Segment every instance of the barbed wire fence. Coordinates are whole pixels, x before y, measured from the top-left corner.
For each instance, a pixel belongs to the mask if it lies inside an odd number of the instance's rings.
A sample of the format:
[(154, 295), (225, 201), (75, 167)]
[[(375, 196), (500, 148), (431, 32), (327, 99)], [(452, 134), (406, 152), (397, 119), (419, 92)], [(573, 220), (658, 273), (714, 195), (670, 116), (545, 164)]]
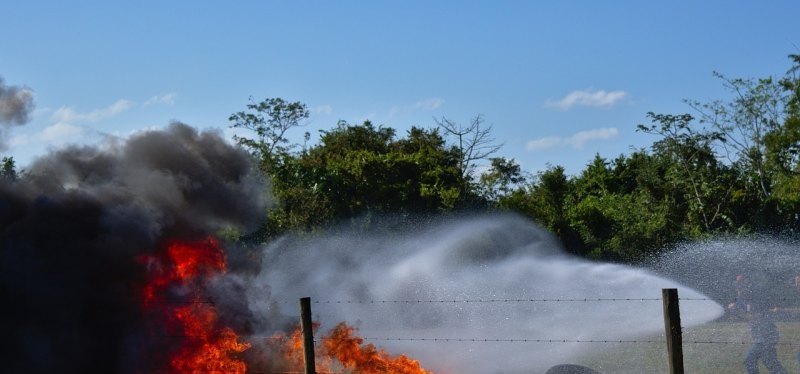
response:
[[(640, 339), (575, 339), (553, 338), (518, 338), (514, 339), (498, 338), (463, 337), (376, 337), (368, 336), (357, 338), (361, 341), (386, 342), (461, 343), (562, 344), (657, 344), (666, 346), (670, 373), (683, 373), (683, 344), (700, 345), (713, 345), (746, 346), (754, 343), (748, 340), (727, 340), (683, 339), (683, 331), (680, 321), (680, 311), (678, 302), (718, 302), (710, 298), (678, 298), (677, 289), (662, 289), (662, 298), (502, 298), (446, 299), (368, 300), (316, 300), (311, 303), (310, 298), (300, 298), (300, 303), (305, 301), (308, 305), (339, 304), (469, 304), (492, 303), (585, 303), (608, 302), (654, 302), (661, 301), (663, 306), (665, 327), (664, 340)], [(782, 341), (775, 344), (781, 346), (800, 347), (800, 342), (790, 341)], [(305, 373), (312, 374), (313, 370)], [(787, 298), (782, 301), (791, 300)]]
[[(303, 297), (298, 301), (279, 300), (272, 303), (281, 304), (296, 304), (301, 305), (305, 302), (309, 305), (375, 304), (388, 305), (411, 304), (478, 304), (501, 303), (574, 303), (619, 302), (662, 302), (664, 307), (665, 329), (665, 340), (639, 339), (575, 339), (551, 338), (511, 338), (451, 337), (392, 337), (370, 336), (347, 338), (314, 337), (311, 331), (304, 335), (304, 356), (314, 362), (314, 346), (321, 341), (349, 339), (361, 342), (409, 342), (432, 343), (479, 343), (530, 344), (644, 344), (667, 345), (671, 373), (683, 373), (682, 345), (709, 345), (750, 346), (754, 341), (746, 340), (686, 340), (682, 338), (683, 330), (680, 324), (680, 313), (678, 309), (678, 301), (695, 302), (717, 302), (718, 300), (707, 298), (678, 298), (676, 289), (669, 289), (674, 299), (669, 301), (667, 296), (668, 288), (664, 290), (663, 298), (500, 298), (448, 299), (368, 300), (312, 300)], [(247, 370), (248, 374), (335, 374), (331, 372), (317, 371), (307, 366), (304, 371), (269, 371)], [(191, 300), (187, 301), (163, 300), (155, 300), (154, 304), (214, 304), (214, 300)], [(247, 336), (249, 340), (291, 341), (290, 336)], [(775, 345), (792, 347), (800, 351), (800, 341), (780, 341)], [(182, 335), (164, 335), (153, 338), (174, 339), (192, 338), (198, 336)], [(311, 307), (301, 310), (301, 319), (311, 319)], [(671, 301), (677, 315), (669, 316), (668, 305)], [(774, 301), (797, 301), (797, 298), (782, 298)], [(734, 302), (751, 300), (746, 298), (733, 298)], [(221, 371), (209, 370), (209, 373), (224, 373)], [(668, 341), (672, 335), (672, 348)]]

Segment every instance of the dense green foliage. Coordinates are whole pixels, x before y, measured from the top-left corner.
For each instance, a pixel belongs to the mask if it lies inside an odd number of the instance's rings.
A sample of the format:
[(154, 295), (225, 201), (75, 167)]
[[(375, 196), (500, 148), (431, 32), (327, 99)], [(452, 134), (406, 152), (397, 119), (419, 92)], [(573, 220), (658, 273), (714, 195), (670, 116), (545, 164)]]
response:
[[(491, 127), (483, 127), (480, 115), (466, 128), (443, 117), (434, 129), (413, 128), (400, 138), (394, 129), (365, 122), (361, 124), (338, 123), (333, 129), (322, 132), (319, 141), (310, 147), (288, 144), (284, 134), (309, 116), (305, 105), (272, 98), (246, 106), (249, 111), (231, 115), (232, 126), (253, 131), (255, 138), (239, 137), (235, 140), (251, 151), (270, 180), (278, 205), (271, 208), (265, 224), (251, 238), (262, 241), (290, 230), (310, 230), (347, 219), (367, 224), (372, 214), (429, 215), (464, 210), (513, 210), (534, 219), (557, 235), (569, 251), (588, 257), (622, 261), (633, 261), (676, 242), (718, 233), (779, 232), (795, 234), (800, 227), (800, 77), (800, 56), (790, 56), (794, 65), (782, 79), (730, 79), (715, 73), (733, 98), (705, 103), (686, 101), (698, 116), (648, 113), (650, 124), (638, 124), (638, 131), (654, 136), (652, 146), (610, 159), (597, 155), (581, 173), (570, 177), (560, 165), (528, 176), (512, 158), (488, 157), (499, 149), (490, 136)], [(481, 159), (490, 162), (480, 175), (473, 165)]]
[(271, 178), (274, 196), (279, 200), (278, 206), (270, 210), (268, 219), (257, 236), (262, 239), (288, 230), (299, 229), (309, 230), (330, 223), (350, 219), (360, 219), (373, 214), (434, 214), (465, 207), (479, 198), (465, 191), (463, 186), (470, 183), (460, 172), (458, 150), (447, 146), (438, 129), (431, 130), (412, 128), (404, 138), (398, 138), (394, 129), (375, 126), (368, 121), (358, 125), (341, 122), (333, 129), (322, 133), (318, 144), (296, 152), (276, 152), (263, 156), (270, 161), (261, 163), (264, 170)]

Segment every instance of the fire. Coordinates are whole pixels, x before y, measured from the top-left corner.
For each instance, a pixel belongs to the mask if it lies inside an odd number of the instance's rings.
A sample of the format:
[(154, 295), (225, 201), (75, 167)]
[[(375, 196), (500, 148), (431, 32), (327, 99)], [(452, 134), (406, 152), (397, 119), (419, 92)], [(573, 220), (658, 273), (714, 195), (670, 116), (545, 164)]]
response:
[(355, 335), (356, 329), (342, 322), (329, 332), (328, 336), (323, 339), (323, 354), (335, 359), (347, 368), (351, 368), (360, 373), (365, 374), (393, 373), (398, 374), (430, 374), (431, 372), (422, 368), (418, 362), (402, 354), (396, 357), (392, 357), (382, 349), (378, 349), (372, 344), (363, 345), (363, 339)]
[(246, 364), (234, 357), (238, 354), (248, 349), (251, 345), (239, 341), (238, 335), (229, 327), (221, 326), (214, 306), (202, 298), (202, 287), (209, 277), (226, 271), (225, 259), (217, 241), (210, 237), (204, 240), (191, 242), (182, 242), (176, 241), (168, 243), (163, 254), (142, 259), (148, 271), (149, 281), (142, 289), (143, 307), (150, 320), (150, 332), (152, 336), (167, 335), (171, 340), (167, 371), (171, 373), (246, 373)]
[[(274, 336), (275, 341), (279, 347), (278, 351), (283, 351), (283, 363), (288, 366), (283, 370), (288, 370), (302, 372), (304, 368), (303, 343), (301, 330), (298, 326), (291, 335), (287, 337), (284, 333), (279, 333)], [(315, 352), (316, 358), (315, 364), (317, 372), (332, 373), (332, 363), (328, 359), (319, 356), (319, 352)], [(312, 328), (316, 331), (319, 326), (319, 323), (314, 323)]]
[[(230, 327), (222, 326), (214, 306), (203, 297), (204, 284), (212, 276), (226, 273), (226, 261), (217, 241), (211, 237), (203, 240), (190, 242), (173, 241), (168, 243), (161, 254), (140, 258), (148, 273), (148, 281), (141, 290), (143, 311), (148, 318), (148, 327), (153, 338), (166, 337), (169, 343), (165, 347), (167, 354), (163, 361), (163, 369), (154, 371), (172, 373), (191, 374), (243, 374), (247, 372), (247, 364), (238, 357), (252, 346), (248, 343), (241, 342), (239, 337)], [(404, 355), (394, 357), (371, 344), (364, 344), (363, 339), (356, 335), (356, 329), (342, 322), (322, 338), (322, 343), (316, 350), (316, 365), (318, 373), (403, 374), (433, 374), (420, 366), (419, 362)], [(298, 328), (292, 335), (275, 335), (272, 353), (283, 352), (283, 360), (274, 360), (275, 356), (271, 355), (266, 364), (270, 367), (295, 372), (303, 372), (303, 348), (301, 332)], [(314, 330), (320, 326), (315, 323)]]
[[(342, 322), (332, 329), (327, 335), (322, 338), (322, 345), (315, 350), (317, 372), (332, 373), (348, 373), (353, 372), (363, 374), (433, 374), (433, 372), (424, 369), (417, 360), (412, 359), (402, 354), (395, 357), (371, 344), (363, 345), (363, 339), (356, 335), (356, 329)], [(290, 370), (301, 370), (303, 361), (303, 348), (301, 332), (298, 327), (286, 341), (285, 346), (284, 360), (291, 365)]]

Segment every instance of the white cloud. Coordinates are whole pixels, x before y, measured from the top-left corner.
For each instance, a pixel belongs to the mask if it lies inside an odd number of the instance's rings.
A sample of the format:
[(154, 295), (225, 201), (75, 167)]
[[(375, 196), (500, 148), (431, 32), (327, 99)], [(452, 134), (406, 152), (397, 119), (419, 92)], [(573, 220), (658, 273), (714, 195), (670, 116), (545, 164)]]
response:
[(445, 101), (444, 99), (439, 97), (434, 97), (436, 98), (431, 98), (424, 100), (419, 101), (414, 104), (413, 108), (416, 109), (429, 110), (433, 110), (437, 109), (443, 105)]
[(397, 115), (407, 115), (417, 111), (432, 111), (437, 109), (441, 107), (446, 101), (442, 98), (438, 97), (434, 97), (418, 101), (411, 105), (393, 106), (388, 113), (388, 117), (391, 118)]
[(575, 106), (602, 107), (609, 107), (614, 105), (629, 95), (624, 91), (611, 91), (599, 90), (595, 91), (589, 90), (578, 90), (570, 93), (563, 98), (557, 101), (547, 100), (545, 106), (562, 110), (567, 110)]
[(160, 104), (170, 105), (174, 104), (177, 93), (168, 93), (166, 94), (158, 95), (154, 96), (147, 100), (142, 104), (145, 107), (153, 105)]
[(562, 145), (563, 141), (561, 137), (553, 136), (546, 137), (532, 140), (527, 143), (526, 148), (529, 151), (535, 151), (544, 150), (556, 147)]
[(565, 141), (574, 148), (579, 149), (583, 147), (585, 143), (596, 140), (604, 140), (616, 138), (620, 132), (615, 128), (602, 128), (598, 129), (583, 131), (574, 134)]
[(83, 128), (64, 123), (57, 123), (46, 128), (36, 136), (40, 140), (46, 142), (61, 142), (69, 138), (77, 137), (83, 133)]
[(389, 110), (388, 117), (391, 118), (403, 112), (404, 110), (402, 107), (398, 106), (394, 106)]
[(332, 111), (332, 106), (329, 104), (324, 104), (326, 105), (322, 105), (312, 108), (311, 111), (312, 113), (319, 114), (330, 114)]
[(134, 102), (122, 99), (105, 108), (96, 109), (86, 113), (81, 113), (77, 112), (71, 107), (67, 107), (63, 106), (56, 110), (50, 118), (57, 122), (94, 122), (115, 116), (129, 109), (134, 106)]
[(49, 107), (45, 107), (43, 108), (35, 108), (32, 113), (32, 115), (34, 118), (47, 115), (53, 111), (53, 109)]
[(583, 148), (585, 144), (592, 141), (612, 139), (617, 137), (620, 134), (616, 128), (601, 128), (597, 129), (589, 130), (579, 132), (567, 137), (551, 136), (535, 139), (527, 142), (526, 146), (526, 150), (531, 151), (538, 151), (560, 147), (570, 147), (575, 149), (579, 149)]
[(8, 140), (8, 145), (11, 147), (16, 147), (25, 145), (30, 143), (31, 141), (30, 137), (29, 136), (24, 134), (19, 134), (21, 135), (16, 135), (12, 137)]
[(8, 142), (8, 146), (15, 147), (25, 146), (31, 144), (38, 144), (43, 143), (53, 145), (61, 145), (77, 139), (83, 136), (85, 132), (84, 128), (64, 123), (57, 123), (43, 129), (42, 131), (34, 134), (21, 134), (13, 136)]

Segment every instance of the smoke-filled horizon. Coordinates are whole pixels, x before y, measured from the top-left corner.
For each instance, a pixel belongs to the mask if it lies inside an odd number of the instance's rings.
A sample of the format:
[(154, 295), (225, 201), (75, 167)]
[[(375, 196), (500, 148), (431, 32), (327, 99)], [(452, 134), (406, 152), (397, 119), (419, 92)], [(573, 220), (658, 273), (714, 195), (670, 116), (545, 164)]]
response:
[(0, 291), (3, 301), (0, 329), (3, 333), (3, 371), (7, 373), (98, 372), (134, 373), (147, 371), (150, 352), (167, 350), (164, 341), (154, 343), (148, 340), (145, 317), (142, 313), (140, 289), (145, 280), (146, 270), (140, 259), (160, 251), (166, 240), (201, 238), (230, 227), (247, 228), (258, 222), (267, 199), (264, 186), (245, 153), (212, 132), (200, 132), (184, 124), (174, 123), (163, 131), (150, 131), (132, 137), (123, 143), (106, 147), (71, 147), (40, 158), (31, 165), (24, 178), (16, 182), (0, 181)]

